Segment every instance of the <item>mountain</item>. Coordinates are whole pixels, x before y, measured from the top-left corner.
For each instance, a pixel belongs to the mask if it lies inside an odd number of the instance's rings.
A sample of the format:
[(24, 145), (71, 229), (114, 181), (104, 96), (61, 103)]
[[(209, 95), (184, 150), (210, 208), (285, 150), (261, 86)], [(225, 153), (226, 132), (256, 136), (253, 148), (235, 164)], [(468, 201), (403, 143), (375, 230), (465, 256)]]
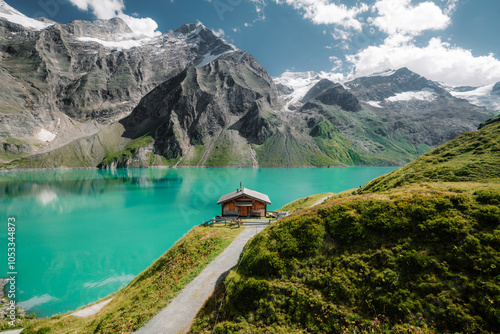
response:
[[(303, 166), (326, 165), (386, 165), (405, 164), (432, 148), (474, 127), (493, 114), (450, 95), (437, 84), (405, 69), (388, 74), (357, 79), (343, 84), (335, 83), (311, 72), (289, 80), (272, 80), (265, 70), (248, 54), (241, 51), (220, 58), (204, 66), (192, 67), (156, 88), (143, 99), (128, 118), (121, 122), (127, 130), (126, 135), (131, 138), (151, 136), (148, 149), (138, 150), (125, 156), (113, 154), (100, 165), (105, 168), (137, 166), (138, 154), (146, 164), (157, 160), (151, 153), (167, 158), (168, 163), (183, 166)], [(379, 107), (374, 107), (366, 102), (378, 98)], [(294, 97), (279, 99), (279, 94), (288, 94)], [(298, 86), (304, 95), (296, 94)], [(296, 109), (290, 111), (291, 101)]]
[(35, 30), (40, 30), (45, 28), (51, 25), (52, 23), (51, 21), (46, 19), (40, 20), (36, 20), (28, 17), (23, 14), (14, 8), (10, 6), (2, 0), (0, 0), (0, 18), (4, 20), (16, 24), (14, 25), (19, 25), (28, 29)]
[[(303, 117), (312, 136), (323, 151), (347, 164), (405, 164), (416, 157), (464, 132), (476, 129), (480, 122), (495, 114), (451, 95), (439, 84), (410, 71), (406, 67), (402, 69), (375, 74), (339, 84), (318, 75), (306, 75), (307, 80), (303, 80), (304, 74), (300, 73), (295, 77), (289, 72), (285, 78), (281, 77), (275, 81), (283, 85), (290, 81), (289, 92), (283, 91), (283, 99), (293, 101), (293, 109)], [(325, 132), (325, 128), (337, 130)], [(301, 87), (308, 87), (307, 92)], [(318, 124), (323, 130), (318, 131)]]
[(472, 130), (495, 113), (454, 97), (439, 85), (405, 69), (381, 73), (339, 84), (331, 74), (308, 72), (299, 74), (288, 72), (275, 79), (249, 54), (228, 43), (200, 24), (184, 26), (154, 37), (135, 34), (120, 18), (92, 21), (74, 21), (68, 24), (29, 19), (4, 3), (0, 20), (0, 79), (5, 83), (0, 90), (0, 160), (4, 167), (32, 168), (83, 167), (212, 166), (332, 166), (347, 165), (402, 165), (463, 132)]
[(500, 297), (498, 276), (500, 272), (500, 245), (498, 236), (500, 221), (500, 121), (499, 117), (484, 124), (480, 130), (466, 133), (428, 153), (407, 166), (377, 179), (360, 190), (349, 191), (333, 196), (321, 205), (301, 210), (273, 224), (254, 237), (246, 246), (237, 268), (228, 273), (194, 321), (190, 333), (270, 333), (310, 332), (315, 333), (495, 333), (500, 325), (498, 317)]
[(500, 81), (499, 83), (487, 85), (479, 87), (447, 87), (448, 91), (455, 97), (464, 99), (475, 105), (482, 106), (490, 110), (499, 111), (500, 113)]
[[(204, 64), (220, 55), (237, 49), (200, 24), (183, 26), (175, 31), (168, 31), (156, 37), (147, 37), (136, 34), (119, 18), (91, 21), (74, 21), (68, 24), (34, 20), (26, 17), (2, 1), (0, 5), (0, 78), (4, 84), (0, 90), (0, 134), (5, 144), (15, 142), (16, 147), (35, 153), (53, 150), (79, 138), (85, 138), (95, 134), (110, 124), (128, 115), (145, 95), (164, 81), (178, 74), (190, 66)], [(18, 152), (11, 150), (13, 157)]]
[(251, 144), (262, 144), (275, 132), (279, 121), (276, 111), (280, 109), (275, 87), (271, 78), (252, 56), (245, 52), (239, 51), (221, 57), (202, 67), (191, 67), (157, 87), (147, 95), (123, 122), (129, 134), (134, 137), (150, 132), (155, 140), (154, 146), (155, 152), (168, 159), (182, 159), (183, 165), (237, 165), (242, 163), (248, 165), (256, 165), (255, 153)]

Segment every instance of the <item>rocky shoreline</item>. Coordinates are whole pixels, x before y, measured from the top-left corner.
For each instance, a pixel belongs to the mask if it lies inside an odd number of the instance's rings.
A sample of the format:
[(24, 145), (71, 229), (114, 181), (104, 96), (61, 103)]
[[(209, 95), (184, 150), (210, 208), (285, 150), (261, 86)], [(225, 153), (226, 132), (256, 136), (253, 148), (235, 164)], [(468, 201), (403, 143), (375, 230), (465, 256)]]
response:
[[(9, 279), (7, 278), (1, 278), (0, 281), (0, 320), (8, 319), (8, 315), (10, 311), (8, 309), (10, 304), (10, 300), (5, 294), (5, 288), (9, 281)], [(29, 315), (25, 310), (18, 306), (16, 306), (16, 322), (20, 322), (23, 319), (29, 317)]]

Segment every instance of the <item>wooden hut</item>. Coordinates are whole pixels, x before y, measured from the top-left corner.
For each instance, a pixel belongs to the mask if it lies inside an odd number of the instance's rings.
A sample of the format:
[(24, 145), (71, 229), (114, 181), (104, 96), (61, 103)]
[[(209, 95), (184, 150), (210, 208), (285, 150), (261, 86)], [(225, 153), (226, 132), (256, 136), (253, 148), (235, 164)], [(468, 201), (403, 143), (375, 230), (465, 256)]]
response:
[(242, 217), (266, 217), (267, 213), (267, 204), (272, 204), (268, 196), (259, 192), (244, 188), (240, 184), (240, 188), (233, 192), (222, 196), (217, 203), (222, 205), (222, 216), (225, 217), (233, 216)]

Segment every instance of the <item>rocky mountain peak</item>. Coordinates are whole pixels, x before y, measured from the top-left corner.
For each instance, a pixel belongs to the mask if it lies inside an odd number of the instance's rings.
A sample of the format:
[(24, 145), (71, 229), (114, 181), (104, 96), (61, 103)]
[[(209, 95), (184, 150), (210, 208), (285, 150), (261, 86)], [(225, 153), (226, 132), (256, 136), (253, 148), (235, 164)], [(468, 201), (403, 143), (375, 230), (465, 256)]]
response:
[(492, 90), (491, 94), (500, 96), (500, 82), (499, 82), (495, 84)]
[(403, 93), (410, 92), (414, 93), (423, 91), (439, 95), (449, 95), (438, 83), (428, 80), (405, 67), (394, 71), (387, 71), (367, 77), (360, 77), (346, 83), (346, 86), (356, 91), (356, 95), (363, 101), (381, 101), (398, 95)]
[(116, 34), (121, 35), (127, 34), (128, 35), (133, 35), (134, 33), (130, 28), (121, 18), (116, 17), (106, 20), (101, 20), (89, 21), (77, 20), (73, 21), (66, 25), (67, 30), (75, 36), (73, 37), (89, 37), (98, 38), (102, 40), (110, 40), (115, 39)]
[(9, 5), (4, 1), (0, 0), (0, 20), (5, 20), (7, 21), (31, 30), (41, 30), (51, 25), (53, 23), (49, 20), (44, 20), (46, 21), (32, 19), (26, 16), (14, 8)]
[(178, 33), (186, 35), (195, 33), (199, 33), (200, 31), (208, 29), (202, 24), (200, 23), (192, 24), (194, 23), (190, 24), (185, 24), (178, 28), (175, 32)]
[(21, 13), (12, 7), (8, 5), (5, 1), (1, 0), (0, 1), (0, 13), (9, 14), (15, 14), (22, 15)]
[[(307, 93), (301, 101), (302, 103), (306, 103), (315, 100), (325, 105), (338, 106), (344, 110), (353, 112), (360, 111), (362, 107), (358, 99), (341, 84), (333, 82), (327, 79), (322, 79)], [(311, 106), (305, 106), (306, 109)]]

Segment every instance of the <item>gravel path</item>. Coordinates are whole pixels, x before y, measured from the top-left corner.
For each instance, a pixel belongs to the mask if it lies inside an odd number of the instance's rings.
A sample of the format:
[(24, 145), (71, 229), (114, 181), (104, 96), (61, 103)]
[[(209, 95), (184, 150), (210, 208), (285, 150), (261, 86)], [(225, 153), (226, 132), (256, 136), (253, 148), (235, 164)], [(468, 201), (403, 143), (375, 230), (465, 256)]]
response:
[(325, 197), (319, 200), (309, 207), (313, 207), (321, 204), (327, 200), (327, 199), (331, 197), (331, 195), (326, 197)]
[(16, 330), (12, 330), (4, 331), (0, 332), (0, 333), (5, 334), (18, 334), (22, 332), (24, 330), (22, 329), (18, 329)]
[(93, 305), (80, 310), (74, 312), (69, 315), (71, 315), (76, 316), (82, 318), (86, 318), (91, 316), (97, 313), (98, 312), (107, 304), (113, 299), (111, 298)]
[(267, 226), (267, 225), (247, 225), (245, 228), (223, 252), (209, 264), (205, 268), (193, 281), (186, 285), (179, 295), (173, 299), (169, 305), (162, 310), (153, 318), (135, 333), (144, 334), (168, 334), (187, 333), (197, 313), (214, 290), (218, 281), (223, 274), (235, 266), (238, 262), (239, 256), (248, 240)]

